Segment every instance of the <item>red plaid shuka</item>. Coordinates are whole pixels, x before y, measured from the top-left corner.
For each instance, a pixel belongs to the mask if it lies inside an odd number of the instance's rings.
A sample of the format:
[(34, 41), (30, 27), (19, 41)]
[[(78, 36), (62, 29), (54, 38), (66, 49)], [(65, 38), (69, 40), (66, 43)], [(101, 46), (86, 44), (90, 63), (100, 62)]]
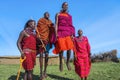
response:
[(82, 78), (87, 77), (90, 71), (91, 64), (90, 59), (90, 47), (87, 37), (83, 36), (81, 40), (79, 37), (74, 38), (75, 51), (76, 53), (77, 60), (74, 61), (75, 68), (75, 72)]
[(36, 37), (33, 33), (33, 32), (29, 30), (25, 30), (25, 31), (29, 36), (24, 38), (22, 42), (22, 48), (24, 53), (26, 57), (27, 58), (23, 61), (23, 65), (22, 63), (24, 69), (27, 70), (31, 70), (35, 67), (34, 66), (36, 58)]

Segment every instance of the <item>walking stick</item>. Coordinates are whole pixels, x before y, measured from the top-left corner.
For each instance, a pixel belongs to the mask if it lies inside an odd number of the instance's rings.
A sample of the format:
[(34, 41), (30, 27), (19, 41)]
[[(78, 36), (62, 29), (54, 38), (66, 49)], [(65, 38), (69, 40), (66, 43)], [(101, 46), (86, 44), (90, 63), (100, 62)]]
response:
[(72, 38), (73, 43), (74, 47), (73, 45), (74, 48), (73, 48), (75, 60), (77, 59), (76, 53), (76, 49), (75, 44), (73, 39)]
[(45, 50), (46, 52), (46, 48), (45, 45), (41, 39), (40, 36), (39, 32), (36, 26), (36, 31), (38, 34), (39, 39), (41, 42), (43, 46), (43, 47)]
[(20, 68), (19, 68), (16, 80), (18, 80), (20, 75), (20, 72), (22, 68), (22, 64), (23, 62), (26, 58), (25, 56), (22, 60), (22, 57), (20, 57)]

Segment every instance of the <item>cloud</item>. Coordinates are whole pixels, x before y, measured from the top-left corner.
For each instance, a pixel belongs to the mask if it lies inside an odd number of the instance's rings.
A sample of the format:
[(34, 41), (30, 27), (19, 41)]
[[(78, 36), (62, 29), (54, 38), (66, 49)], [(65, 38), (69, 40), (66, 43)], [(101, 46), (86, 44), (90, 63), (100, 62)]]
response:
[[(110, 46), (118, 44), (119, 46), (120, 42), (120, 38), (118, 41), (118, 39), (116, 40), (109, 41), (105, 42), (102, 42), (97, 44), (93, 44), (92, 46), (92, 50), (93, 49), (103, 48), (109, 46), (110, 48)], [(117, 47), (117, 46), (116, 45), (116, 47)]]
[[(117, 30), (120, 29), (119, 25), (120, 26), (119, 20), (120, 22), (120, 12), (118, 13), (113, 13), (113, 14), (103, 18), (100, 19), (102, 20), (99, 20), (92, 24), (86, 26), (88, 27), (85, 29), (86, 34), (90, 34), (91, 36), (91, 34), (95, 35), (96, 32), (96, 36), (97, 35), (101, 34), (99, 35), (105, 34), (108, 30), (110, 32), (115, 32), (113, 34), (117, 32), (115, 31), (119, 31)], [(111, 34), (113, 33), (109, 33)]]
[(120, 19), (120, 11), (116, 11), (114, 12), (107, 15), (109, 16), (104, 17), (97, 21), (92, 24), (86, 26), (88, 27), (84, 28), (84, 33), (87, 37), (88, 36), (90, 42), (92, 47), (92, 51), (93, 53), (95, 52), (99, 52), (104, 50), (113, 49), (113, 48), (115, 49), (119, 49), (120, 45), (119, 46), (120, 42), (120, 36), (119, 38), (120, 34), (120, 31), (119, 33), (120, 27), (120, 21), (119, 23)]
[[(6, 45), (0, 45), (3, 46), (8, 46), (10, 48), (14, 47), (13, 46), (13, 44), (15, 44), (14, 40), (12, 38), (9, 33), (10, 32), (7, 32), (5, 28), (1, 28), (3, 29), (0, 29), (0, 36), (2, 37), (0, 37), (2, 40), (6, 40), (1, 42), (3, 44), (4, 41), (5, 43), (4, 44)], [(2, 26), (4, 27), (3, 24)]]

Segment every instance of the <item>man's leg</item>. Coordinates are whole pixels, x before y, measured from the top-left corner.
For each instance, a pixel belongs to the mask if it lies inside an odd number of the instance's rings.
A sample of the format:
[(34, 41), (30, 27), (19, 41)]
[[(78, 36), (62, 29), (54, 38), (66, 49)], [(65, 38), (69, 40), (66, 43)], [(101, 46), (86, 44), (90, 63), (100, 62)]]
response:
[(45, 52), (45, 56), (44, 67), (44, 76), (47, 77), (46, 71), (48, 64), (48, 52)]
[(32, 71), (30, 69), (28, 72), (28, 80), (32, 80)]
[(27, 80), (28, 71), (26, 70), (25, 69), (24, 80)]
[(43, 68), (43, 53), (40, 53), (39, 61), (40, 65), (40, 80), (43, 80), (44, 77), (42, 72)]
[(71, 50), (67, 50), (67, 59), (66, 63), (68, 71), (69, 70), (71, 70), (70, 62)]
[(83, 80), (83, 78), (80, 79)]
[(59, 70), (62, 71), (63, 71), (63, 65), (62, 60), (63, 56), (63, 52), (62, 50), (59, 54), (59, 59), (60, 63)]
[(87, 77), (85, 77), (85, 80), (87, 80)]

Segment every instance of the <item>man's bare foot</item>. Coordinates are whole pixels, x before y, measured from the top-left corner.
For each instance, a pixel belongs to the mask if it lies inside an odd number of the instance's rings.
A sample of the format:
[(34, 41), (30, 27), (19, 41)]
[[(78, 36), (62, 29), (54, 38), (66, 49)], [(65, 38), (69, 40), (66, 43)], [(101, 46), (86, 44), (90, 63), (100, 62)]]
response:
[(59, 69), (62, 73), (63, 70), (63, 66), (64, 65), (60, 64)]
[(67, 68), (70, 72), (71, 68), (70, 64), (66, 62), (66, 63)]
[(44, 80), (45, 76), (43, 74), (40, 76), (40, 80)]
[(45, 71), (43, 74), (46, 79), (48, 75), (47, 75)]

